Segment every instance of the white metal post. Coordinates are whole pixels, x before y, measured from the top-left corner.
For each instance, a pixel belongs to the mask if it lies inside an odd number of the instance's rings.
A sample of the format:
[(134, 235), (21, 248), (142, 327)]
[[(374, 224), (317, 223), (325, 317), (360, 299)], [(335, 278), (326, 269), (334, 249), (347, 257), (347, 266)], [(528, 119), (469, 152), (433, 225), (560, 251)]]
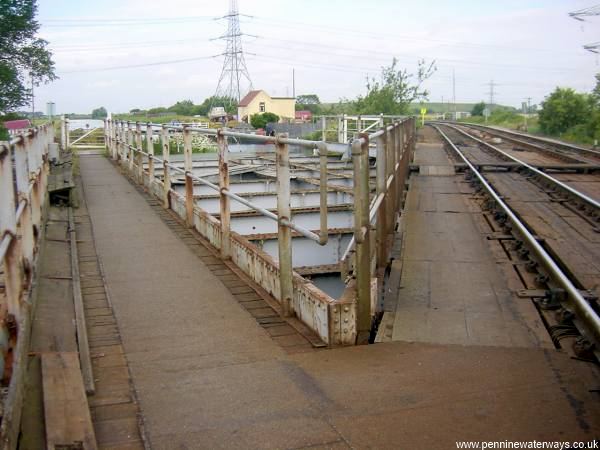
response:
[(163, 205), (167, 210), (170, 206), (170, 201), (169, 199), (171, 186), (170, 175), (170, 170), (167, 164), (169, 163), (170, 157), (170, 151), (169, 132), (165, 124), (164, 126), (163, 124), (161, 132), (161, 141), (163, 161)]
[[(282, 223), (282, 221), (291, 221), (290, 194), (291, 196), (290, 184), (289, 151), (287, 144), (278, 143), (276, 145), (276, 161), (278, 228), (278, 246), (280, 278), (280, 297), (283, 316), (290, 316), (292, 312), (293, 284), (292, 247), (292, 242), (291, 229)], [(287, 137), (287, 134), (281, 134), (280, 137)]]
[(231, 256), (230, 241), (230, 198), (224, 192), (229, 189), (228, 151), (227, 139), (223, 134), (222, 128), (217, 136), (219, 151), (219, 176), (220, 198), (220, 212), (221, 234), (221, 255), (225, 260)]
[(149, 122), (146, 127), (146, 144), (148, 156), (148, 176), (149, 180), (148, 185), (151, 189), (155, 179), (154, 159), (153, 158), (154, 154), (153, 131), (152, 125)]
[(191, 177), (193, 168), (192, 151), (192, 136), (188, 125), (185, 125), (183, 129), (184, 157), (185, 182), (186, 202), (186, 222), (189, 227), (193, 227), (194, 213), (193, 184), (193, 180)]

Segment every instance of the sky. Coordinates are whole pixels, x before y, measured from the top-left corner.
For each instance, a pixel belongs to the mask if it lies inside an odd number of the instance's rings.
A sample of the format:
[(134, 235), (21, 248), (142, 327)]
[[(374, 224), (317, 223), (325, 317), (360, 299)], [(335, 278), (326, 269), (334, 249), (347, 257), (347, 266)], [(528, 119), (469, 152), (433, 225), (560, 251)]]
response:
[[(600, 16), (590, 17), (581, 23), (568, 16), (569, 12), (598, 4), (598, 0), (461, 0), (447, 1), (361, 0), (238, 0), (246, 62), (254, 89), (263, 89), (273, 96), (291, 96), (293, 92), (292, 71), (295, 70), (296, 95), (314, 93), (324, 102), (336, 102), (343, 98), (351, 99), (366, 92), (366, 78), (380, 76), (382, 66), (389, 66), (395, 56), (399, 67), (415, 72), (418, 60), (435, 61), (437, 70), (424, 86), (429, 92), (429, 101), (452, 101), (454, 73), (456, 102), (489, 101), (490, 81), (494, 81), (494, 102), (519, 107), (527, 97), (536, 105), (557, 86), (570, 87), (583, 92), (592, 90), (600, 65), (599, 56), (583, 49), (583, 45), (600, 41)], [(39, 35), (48, 41), (53, 54), (59, 80), (35, 89), (36, 111), (45, 110), (46, 102), (55, 102), (57, 114), (73, 112), (86, 113), (102, 105), (110, 112), (126, 112), (132, 109), (171, 105), (180, 100), (189, 99), (197, 103), (214, 94), (223, 63), (224, 41), (217, 39), (226, 33), (228, 6), (228, 0), (101, 0), (38, 0)]]

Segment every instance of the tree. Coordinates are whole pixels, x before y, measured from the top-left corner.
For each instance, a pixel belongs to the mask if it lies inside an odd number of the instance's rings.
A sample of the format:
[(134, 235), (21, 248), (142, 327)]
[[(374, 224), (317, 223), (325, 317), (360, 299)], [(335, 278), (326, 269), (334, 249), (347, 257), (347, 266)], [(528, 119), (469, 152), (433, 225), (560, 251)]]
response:
[(98, 108), (93, 110), (91, 115), (93, 119), (102, 119), (106, 118), (108, 114), (106, 109), (104, 107), (100, 107)]
[(315, 94), (305, 94), (301, 95), (298, 95), (296, 99), (295, 110), (298, 111), (310, 111), (313, 115), (317, 115), (321, 113), (321, 103), (319, 97)]
[(185, 115), (190, 116), (195, 114), (195, 107), (194, 103), (190, 100), (182, 100), (184, 101), (179, 101), (174, 105), (168, 108), (168, 110), (180, 115)]
[(279, 121), (279, 116), (273, 113), (266, 112), (261, 114), (255, 114), (250, 117), (250, 124), (255, 128), (265, 128), (268, 123), (275, 123)]
[(163, 107), (154, 107), (156, 108), (152, 108), (148, 109), (147, 113), (150, 114), (157, 114), (167, 112), (167, 108)]
[(482, 101), (474, 105), (472, 109), (471, 114), (473, 116), (483, 116), (484, 111), (486, 106), (485, 102)]
[(596, 83), (596, 84), (591, 94), (591, 99), (595, 108), (600, 108), (600, 73), (599, 73), (595, 75)]
[(40, 26), (35, 19), (37, 8), (37, 0), (0, 0), (0, 15), (2, 26), (0, 26), (0, 111), (13, 110), (28, 103), (31, 97), (31, 88), (26, 87), (32, 82), (36, 86), (42, 83), (46, 83), (57, 78), (54, 72), (54, 63), (51, 58), (51, 53), (45, 48), (48, 42), (35, 36)]
[(204, 100), (202, 104), (197, 106), (197, 110), (196, 114), (206, 116), (209, 114), (211, 107), (225, 107), (226, 112), (233, 115), (237, 113), (237, 103), (238, 103), (236, 99), (223, 96), (210, 96)]
[[(397, 115), (409, 113), (410, 102), (426, 100), (428, 96), (428, 92), (422, 88), (423, 82), (430, 78), (436, 70), (435, 61), (427, 65), (423, 59), (419, 61), (416, 75), (408, 73), (407, 69), (397, 69), (397, 59), (393, 58), (391, 66), (381, 68), (381, 81), (377, 81), (375, 78), (367, 79), (367, 93), (364, 97), (360, 95), (354, 102), (354, 108), (358, 114), (392, 114)], [(414, 77), (415, 81), (411, 82)]]
[(321, 103), (319, 98), (318, 95), (314, 94), (301, 94), (303, 95), (298, 95), (296, 98), (296, 104), (313, 105), (318, 105)]
[(548, 134), (559, 134), (576, 125), (585, 123), (591, 108), (591, 103), (585, 95), (577, 93), (572, 88), (556, 88), (542, 103), (539, 115), (539, 124), (542, 131)]

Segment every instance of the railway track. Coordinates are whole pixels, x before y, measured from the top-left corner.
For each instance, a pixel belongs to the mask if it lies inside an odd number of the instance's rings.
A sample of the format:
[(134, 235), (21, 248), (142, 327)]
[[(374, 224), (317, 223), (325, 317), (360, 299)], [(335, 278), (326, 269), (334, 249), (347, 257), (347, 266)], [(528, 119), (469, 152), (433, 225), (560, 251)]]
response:
[(600, 161), (600, 151), (579, 146), (551, 139), (510, 130), (501, 129), (494, 127), (485, 126), (474, 124), (461, 124), (461, 127), (479, 131), (500, 138), (524, 149), (529, 149), (550, 155), (560, 159), (582, 162), (583, 163), (598, 164)]
[[(452, 158), (466, 167), (466, 177), (481, 198), (483, 207), (491, 211), (494, 218), (506, 233), (513, 238), (511, 250), (528, 272), (535, 273), (536, 289), (524, 289), (521, 295), (534, 299), (556, 344), (565, 337), (577, 337), (573, 340), (575, 353), (581, 357), (589, 358), (600, 355), (600, 320), (597, 299), (600, 293), (600, 202), (593, 189), (585, 193), (551, 174), (538, 169), (531, 164), (532, 156), (526, 161), (453, 124), (431, 124), (441, 135)], [(538, 152), (537, 162), (552, 162), (559, 158), (555, 154), (544, 150), (534, 150)], [(482, 173), (480, 167), (495, 164), (504, 169)], [(596, 184), (600, 185), (600, 180), (594, 173)], [(581, 164), (575, 157), (572, 164)]]

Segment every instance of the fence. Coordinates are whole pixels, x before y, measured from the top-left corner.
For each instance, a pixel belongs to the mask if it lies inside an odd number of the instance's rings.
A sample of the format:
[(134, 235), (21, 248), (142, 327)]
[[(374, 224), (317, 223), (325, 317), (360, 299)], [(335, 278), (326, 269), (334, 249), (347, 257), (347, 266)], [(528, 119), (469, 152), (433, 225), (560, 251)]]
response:
[(8, 142), (0, 143), (0, 262), (3, 268), (0, 277), (5, 289), (0, 290), (0, 347), (2, 354), (0, 361), (0, 370), (3, 374), (3, 380), (9, 380), (8, 392), (4, 400), (4, 410), (0, 432), (4, 440), (1, 445), (8, 447), (16, 447), (15, 431), (19, 427), (11, 425), (18, 424), (23, 397), (24, 381), (29, 342), (32, 308), (30, 296), (35, 270), (35, 263), (43, 224), (42, 220), (45, 203), (50, 159), (58, 158), (58, 147), (54, 142), (54, 131), (52, 125), (48, 124), (28, 131)]
[[(357, 282), (350, 282), (344, 295), (336, 301), (292, 270), (291, 238), (292, 230), (320, 245), (325, 245), (328, 239), (327, 216), (327, 157), (329, 149), (326, 143), (287, 138), (284, 134), (276, 137), (251, 135), (229, 131), (193, 127), (135, 123), (109, 120), (105, 122), (105, 138), (110, 156), (137, 182), (161, 199), (165, 208), (170, 208), (221, 252), (222, 257), (230, 260), (279, 302), (284, 315), (294, 315), (314, 331), (328, 345), (354, 345), (360, 336), (368, 335), (373, 314), (371, 288), (372, 281), (389, 260), (389, 238), (393, 233), (415, 140), (415, 123), (413, 118), (404, 118), (369, 136), (364, 135), (352, 142), (354, 169), (355, 222), (353, 242), (345, 253), (344, 268)], [(229, 191), (228, 137), (239, 138), (276, 145), (277, 215)], [(292, 221), (290, 203), (290, 165), (288, 148), (290, 144), (320, 150), (320, 228), (318, 232), (305, 229)], [(275, 260), (243, 237), (230, 229), (230, 201), (237, 201), (278, 223), (279, 259)], [(217, 137), (219, 149), (219, 184), (214, 184), (192, 173), (192, 133)], [(218, 192), (220, 197), (220, 214), (218, 219), (202, 209), (194, 202), (193, 183), (202, 184)], [(184, 168), (169, 161), (171, 132), (182, 132), (184, 137)], [(374, 199), (370, 202), (369, 171), (369, 142), (377, 143), (377, 190)], [(185, 195), (170, 188), (173, 173), (185, 176)], [(160, 132), (162, 159), (154, 154), (153, 137)], [(162, 166), (162, 177), (156, 176), (156, 163)]]
[(323, 136), (335, 136), (338, 143), (346, 143), (353, 139), (358, 138), (363, 133), (373, 134), (379, 130), (382, 126), (392, 124), (399, 121), (403, 121), (406, 117), (402, 116), (378, 114), (380, 115), (352, 115), (343, 114), (331, 116), (326, 115), (314, 117), (320, 123), (319, 130), (322, 130)]

